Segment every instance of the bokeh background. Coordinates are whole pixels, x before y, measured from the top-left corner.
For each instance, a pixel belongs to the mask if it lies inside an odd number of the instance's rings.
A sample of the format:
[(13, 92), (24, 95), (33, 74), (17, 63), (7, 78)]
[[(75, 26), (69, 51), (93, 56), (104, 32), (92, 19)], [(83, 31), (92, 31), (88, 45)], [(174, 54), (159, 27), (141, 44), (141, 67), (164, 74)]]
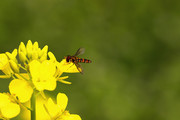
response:
[[(90, 64), (83, 64), (84, 71), (85, 75), (77, 74), (69, 74), (69, 81), (73, 82), (72, 86), (59, 83), (57, 89), (53, 92), (46, 92), (55, 97), (58, 92), (65, 92), (69, 98), (68, 109), (71, 113), (77, 113), (85, 120), (180, 120), (180, 43), (180, 0), (31, 0), (1, 0), (0, 7), (0, 52), (12, 51), (13, 49), (18, 47), (21, 41), (26, 43), (30, 38), (33, 42), (38, 41), (41, 48), (45, 45), (49, 45), (49, 50), (53, 52), (59, 61), (67, 54), (74, 54), (79, 47), (83, 47), (87, 50), (82, 57), (90, 59), (94, 62)], [(0, 79), (0, 92), (7, 92), (10, 80)], [(15, 120), (20, 118), (13, 118)]]

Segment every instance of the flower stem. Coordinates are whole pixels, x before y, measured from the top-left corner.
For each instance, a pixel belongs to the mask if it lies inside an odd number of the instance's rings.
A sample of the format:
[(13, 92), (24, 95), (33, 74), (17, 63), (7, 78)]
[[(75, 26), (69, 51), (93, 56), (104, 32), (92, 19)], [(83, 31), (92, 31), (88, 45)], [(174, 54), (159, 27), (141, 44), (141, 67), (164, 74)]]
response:
[(36, 97), (34, 92), (31, 98), (31, 110), (32, 108), (31, 115), (31, 120), (36, 120), (36, 107), (35, 109), (36, 105)]

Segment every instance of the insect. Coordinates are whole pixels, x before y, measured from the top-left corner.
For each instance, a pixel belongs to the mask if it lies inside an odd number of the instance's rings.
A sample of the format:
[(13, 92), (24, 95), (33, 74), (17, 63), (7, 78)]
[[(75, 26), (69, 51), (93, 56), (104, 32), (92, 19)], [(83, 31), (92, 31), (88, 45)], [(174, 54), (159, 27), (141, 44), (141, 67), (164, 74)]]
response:
[(85, 50), (84, 48), (79, 48), (76, 53), (72, 56), (69, 55), (65, 56), (66, 62), (71, 62), (75, 64), (78, 70), (81, 74), (83, 74), (83, 70), (80, 64), (77, 63), (90, 63), (93, 61), (86, 59), (77, 57), (77, 56), (82, 54), (86, 51)]

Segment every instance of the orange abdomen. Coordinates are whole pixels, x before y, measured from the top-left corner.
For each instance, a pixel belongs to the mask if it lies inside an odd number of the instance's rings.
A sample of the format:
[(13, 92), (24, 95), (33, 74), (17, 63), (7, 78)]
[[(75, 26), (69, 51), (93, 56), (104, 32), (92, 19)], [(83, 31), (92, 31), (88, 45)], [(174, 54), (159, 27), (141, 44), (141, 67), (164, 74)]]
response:
[(77, 62), (82, 63), (91, 63), (92, 61), (87, 59), (79, 58), (78, 57)]

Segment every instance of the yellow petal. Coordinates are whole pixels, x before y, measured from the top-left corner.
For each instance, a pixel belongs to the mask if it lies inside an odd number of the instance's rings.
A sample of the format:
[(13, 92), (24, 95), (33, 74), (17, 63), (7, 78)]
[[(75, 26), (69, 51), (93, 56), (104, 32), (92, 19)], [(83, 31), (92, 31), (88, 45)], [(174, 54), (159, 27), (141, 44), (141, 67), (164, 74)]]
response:
[(63, 59), (62, 61), (57, 64), (58, 69), (63, 72), (72, 73), (78, 73), (79, 72), (75, 64), (71, 62), (66, 62), (66, 59)]
[(73, 114), (63, 114), (60, 119), (57, 120), (81, 120), (81, 117), (79, 115)]
[(51, 61), (56, 62), (57, 61), (53, 53), (52, 52), (48, 52), (48, 55)]
[(29, 63), (29, 69), (32, 77), (38, 78), (39, 74), (39, 71), (41, 70), (39, 70), (41, 66), (40, 62), (36, 60), (33, 60), (33, 61)]
[(0, 93), (0, 109), (10, 102), (9, 97), (8, 95), (4, 93)]
[(38, 91), (42, 91), (46, 89), (46, 90), (53, 91), (56, 87), (56, 79), (53, 77), (49, 79), (45, 78), (43, 82), (43, 79), (39, 81), (40, 80), (32, 78), (33, 83)]
[(57, 105), (58, 105), (60, 110), (63, 111), (65, 111), (65, 109), (67, 105), (68, 101), (68, 97), (63, 93), (58, 93), (57, 98)]
[(43, 77), (48, 78), (46, 77), (51, 77), (55, 74), (56, 68), (55, 64), (48, 60), (46, 60), (41, 63), (39, 61), (35, 60), (33, 60), (33, 61), (29, 63), (29, 66), (30, 72), (32, 76), (33, 77), (38, 78), (36, 77), (41, 77), (39, 78)]
[(40, 96), (37, 96), (36, 99), (36, 120), (51, 120), (50, 117), (47, 112), (45, 108), (45, 105), (44, 104), (48, 102), (44, 100), (46, 99), (44, 99)]
[(20, 106), (17, 104), (13, 103), (9, 102), (11, 103), (6, 104), (6, 107), (5, 105), (2, 109), (1, 107), (1, 112), (4, 117), (7, 118), (12, 118), (17, 116), (20, 112)]
[(15, 79), (11, 81), (9, 85), (9, 89), (11, 94), (15, 94), (15, 96), (17, 96), (20, 101), (21, 102), (23, 103), (28, 101), (28, 99), (29, 101), (32, 95), (33, 91), (33, 90), (31, 86), (27, 81), (18, 79)]
[(48, 80), (48, 81), (45, 85), (45, 89), (51, 91), (53, 91), (56, 87), (57, 83), (56, 85), (56, 80), (53, 76), (52, 78)]
[(72, 114), (70, 115), (68, 120), (81, 120), (81, 117), (80, 116), (75, 114)]
[[(46, 60), (42, 62), (41, 67), (43, 69), (41, 69), (43, 73), (43, 77), (44, 75), (48, 76), (53, 76), (54, 75), (56, 71), (56, 67), (54, 63), (53, 62), (49, 60)], [(44, 74), (44, 73), (45, 73), (46, 74)]]
[(50, 97), (45, 105), (46, 109), (48, 113), (52, 118), (56, 116), (61, 112), (57, 105), (55, 104), (54, 103), (52, 99)]

